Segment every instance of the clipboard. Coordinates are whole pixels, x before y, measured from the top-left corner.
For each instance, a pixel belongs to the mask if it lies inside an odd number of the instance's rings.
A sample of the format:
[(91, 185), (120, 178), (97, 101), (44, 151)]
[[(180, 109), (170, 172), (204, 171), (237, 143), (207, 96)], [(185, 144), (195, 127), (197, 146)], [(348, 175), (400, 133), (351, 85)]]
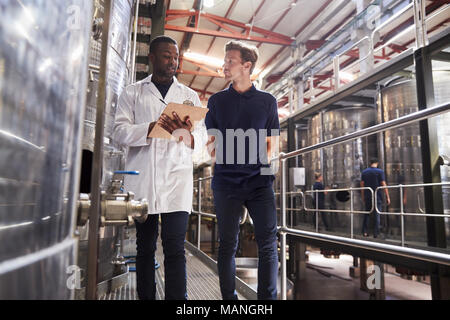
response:
[[(169, 103), (164, 110), (163, 113), (173, 119), (172, 112), (176, 112), (182, 121), (186, 116), (189, 116), (191, 121), (193, 125), (192, 130), (196, 127), (196, 123), (204, 119), (206, 115), (209, 110), (208, 108), (198, 107), (183, 104)], [(160, 126), (156, 124), (150, 133), (148, 137), (153, 138), (174, 139), (172, 135)]]

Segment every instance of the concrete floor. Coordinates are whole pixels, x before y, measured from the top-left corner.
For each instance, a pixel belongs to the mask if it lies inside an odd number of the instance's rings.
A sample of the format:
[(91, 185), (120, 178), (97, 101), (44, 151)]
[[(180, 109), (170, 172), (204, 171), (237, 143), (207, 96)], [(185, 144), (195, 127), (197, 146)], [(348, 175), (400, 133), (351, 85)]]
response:
[[(351, 278), (349, 275), (349, 269), (353, 264), (353, 257), (348, 255), (342, 255), (337, 259), (329, 259), (324, 257), (318, 251), (309, 251), (309, 260), (307, 264), (306, 275), (305, 280), (301, 280), (296, 299), (301, 300), (368, 300), (370, 294), (360, 289), (360, 278)], [(385, 272), (385, 288), (386, 300), (431, 300), (431, 289), (429, 284), (411, 280), (404, 279), (397, 275)]]

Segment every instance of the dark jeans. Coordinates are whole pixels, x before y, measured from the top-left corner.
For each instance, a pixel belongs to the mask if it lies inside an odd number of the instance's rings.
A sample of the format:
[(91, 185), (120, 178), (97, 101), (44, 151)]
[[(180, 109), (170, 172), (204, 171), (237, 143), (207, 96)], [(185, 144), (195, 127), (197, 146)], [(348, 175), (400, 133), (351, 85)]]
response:
[[(374, 207), (370, 214), (364, 214), (364, 217), (362, 229), (362, 234), (367, 233), (369, 220), (369, 215), (372, 219), (374, 228), (374, 237), (377, 237), (379, 233), (380, 223), (380, 216), (375, 207)], [(371, 208), (372, 204), (370, 199), (366, 199), (365, 202), (365, 211), (367, 211), (371, 210)], [(381, 210), (382, 202), (379, 198), (377, 201), (377, 206), (379, 210)]]
[[(331, 231), (328, 220), (328, 217), (327, 212), (321, 211), (322, 212), (317, 212), (321, 217), (323, 224), (325, 228), (325, 230), (330, 231)], [(320, 203), (319, 203), (317, 207), (320, 210), (325, 209), (325, 205)], [(316, 214), (314, 214), (314, 219), (313, 217), (314, 224), (314, 228), (316, 225)]]
[(237, 300), (237, 295), (235, 289), (235, 274), (236, 270), (235, 257), (238, 245), (239, 223), (243, 205), (247, 208), (254, 224), (255, 236), (257, 242), (259, 259), (258, 266), (258, 299), (263, 300), (277, 300), (277, 294), (278, 260), (277, 245), (277, 220), (274, 193), (272, 187), (266, 187), (247, 191), (241, 190), (214, 190), (214, 200), (218, 222), (219, 238), (218, 269), (222, 296), (224, 300)]
[[(188, 219), (188, 212), (172, 212), (170, 213), (161, 214), (161, 236), (164, 255), (165, 291), (165, 300), (187, 300), (186, 279), (186, 263), (184, 245)], [(145, 223), (140, 223), (136, 222), (137, 238), (136, 270), (137, 274), (137, 291), (140, 300), (155, 300), (156, 292), (155, 269), (155, 254), (158, 235), (158, 223), (159, 215), (149, 215)]]

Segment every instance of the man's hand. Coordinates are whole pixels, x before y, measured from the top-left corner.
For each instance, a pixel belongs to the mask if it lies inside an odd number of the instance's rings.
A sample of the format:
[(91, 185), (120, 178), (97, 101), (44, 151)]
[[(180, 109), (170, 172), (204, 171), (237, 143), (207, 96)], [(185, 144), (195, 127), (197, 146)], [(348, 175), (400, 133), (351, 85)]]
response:
[(150, 123), (147, 135), (147, 137), (148, 139), (150, 134), (157, 122), (154, 122)]
[(172, 112), (173, 119), (166, 115), (167, 114), (162, 114), (157, 123), (160, 126), (176, 138), (177, 138), (179, 142), (183, 141), (187, 146), (193, 149), (194, 147), (194, 139), (191, 133), (193, 126), (190, 120), (189, 116), (185, 116), (184, 121), (182, 121), (176, 112)]
[(212, 159), (216, 158), (215, 157), (215, 151), (216, 153), (215, 146), (215, 136), (209, 136), (208, 138), (207, 145), (206, 143), (207, 150)]

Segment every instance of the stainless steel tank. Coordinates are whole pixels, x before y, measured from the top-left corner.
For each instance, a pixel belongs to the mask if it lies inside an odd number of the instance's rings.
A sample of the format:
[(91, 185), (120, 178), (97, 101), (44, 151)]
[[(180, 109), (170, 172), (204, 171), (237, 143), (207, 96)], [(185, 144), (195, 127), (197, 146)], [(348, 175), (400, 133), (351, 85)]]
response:
[[(421, 142), (419, 122), (408, 126), (392, 130), (386, 131), (384, 140), (385, 146), (385, 157), (386, 177), (388, 185), (409, 184), (423, 184)], [(392, 82), (385, 88), (381, 90), (384, 121), (390, 120), (418, 111), (416, 84), (416, 79), (405, 79)], [(411, 244), (421, 245), (427, 241), (426, 224), (426, 218), (404, 216), (405, 240)], [(404, 212), (413, 213), (424, 213), (425, 209), (424, 202), (424, 188), (406, 188), (403, 197)], [(450, 71), (433, 71), (435, 98), (436, 104), (450, 101), (450, 95), (448, 89), (450, 82)], [(450, 135), (448, 124), (450, 120), (450, 114), (447, 113), (438, 117), (439, 151), (441, 155), (450, 155), (449, 139)], [(386, 227), (387, 237), (400, 239), (401, 222), (399, 216), (389, 216), (386, 220)], [(400, 196), (399, 189), (390, 189), (391, 205), (388, 212), (400, 212)], [(444, 208), (447, 213), (450, 207), (449, 188), (443, 187)], [(448, 167), (441, 166), (441, 181), (446, 182), (450, 181), (450, 172)], [(447, 236), (449, 231), (447, 222)]]
[(0, 299), (72, 299), (76, 283), (69, 280), (76, 279), (77, 251), (77, 241), (74, 237), (75, 207), (78, 194), (78, 182), (81, 134), (87, 75), (86, 69), (92, 11), (92, 1), (74, 0), (70, 2), (29, 0), (25, 2), (6, 0), (0, 2), (0, 201)]
[[(311, 190), (315, 181), (314, 172), (322, 173), (324, 186), (333, 189), (342, 189), (360, 187), (361, 173), (365, 168), (369, 158), (376, 152), (375, 140), (365, 137), (313, 152), (306, 157), (307, 179), (307, 190)], [(310, 134), (309, 145), (313, 145), (323, 141), (327, 141), (365, 128), (375, 124), (376, 116), (376, 109), (368, 107), (343, 107), (338, 109), (326, 111), (311, 118), (308, 124), (308, 130)], [(350, 215), (343, 213), (326, 213), (330, 227), (334, 232), (350, 233)], [(335, 192), (329, 192), (325, 197), (325, 208), (351, 211), (350, 196), (342, 197), (349, 199), (345, 201)], [(363, 210), (360, 192), (354, 192), (353, 210)], [(354, 214), (354, 232), (360, 232), (363, 218), (361, 214)], [(310, 196), (306, 198), (308, 208), (315, 207)]]
[[(126, 151), (115, 145), (111, 138), (113, 132), (114, 122), (118, 99), (129, 79), (127, 66), (130, 55), (131, 42), (132, 8), (134, 1), (130, 0), (114, 0), (110, 19), (109, 42), (107, 57), (105, 126), (104, 136), (103, 169), (101, 190), (106, 192), (110, 189), (115, 171), (124, 169)], [(95, 9), (93, 18), (95, 31), (90, 41), (89, 58), (89, 79), (87, 92), (88, 93), (82, 145), (84, 154), (92, 154), (94, 150), (97, 98), (98, 94), (99, 72), (101, 49), (101, 35), (104, 31), (102, 22), (107, 18), (104, 14), (104, 0), (95, 1)], [(112, 263), (117, 255), (116, 244), (120, 242), (122, 227), (107, 226), (100, 228), (98, 279), (99, 283), (106, 281), (117, 275), (126, 272), (125, 266)], [(83, 227), (79, 227), (78, 231), (80, 235), (79, 252), (80, 267), (85, 271), (87, 267), (88, 223)], [(90, 181), (91, 171), (91, 163), (84, 163), (82, 177), (82, 186), (86, 180)], [(82, 287), (86, 285), (86, 279), (83, 280)], [(90, 189), (80, 191), (90, 193)], [(87, 157), (88, 161), (93, 157)]]

